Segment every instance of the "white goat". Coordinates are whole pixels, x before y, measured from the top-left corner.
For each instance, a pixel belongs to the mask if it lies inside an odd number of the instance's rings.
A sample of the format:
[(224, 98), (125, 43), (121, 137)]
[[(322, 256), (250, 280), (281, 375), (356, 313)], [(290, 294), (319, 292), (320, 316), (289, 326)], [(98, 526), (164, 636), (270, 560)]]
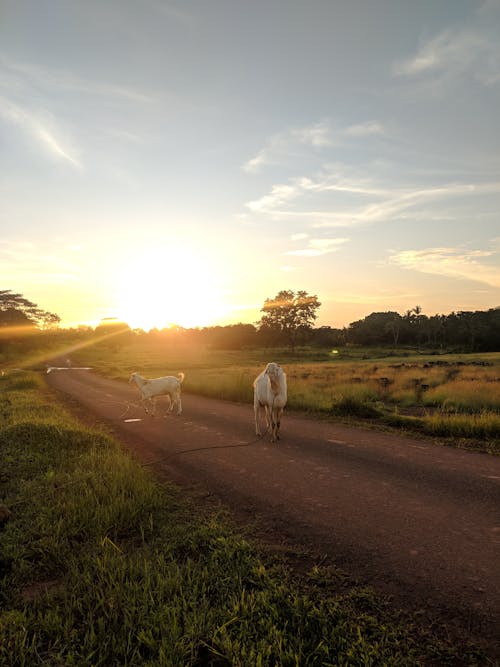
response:
[(256, 435), (261, 436), (259, 420), (261, 407), (265, 410), (267, 429), (271, 431), (271, 442), (275, 442), (279, 437), (280, 419), (287, 401), (287, 386), (286, 375), (280, 366), (276, 362), (272, 362), (267, 365), (265, 369), (255, 380), (253, 384), (254, 388), (254, 406)]
[[(145, 379), (139, 373), (135, 372), (130, 375), (129, 382), (134, 382), (138, 388), (144, 410), (149, 414), (155, 415), (155, 397), (163, 395), (168, 396), (170, 403), (169, 412), (173, 411), (175, 404), (177, 407), (177, 415), (180, 415), (182, 411), (181, 396), (181, 385), (185, 376), (183, 372), (179, 373), (177, 377), (173, 376), (168, 376), (152, 379)], [(147, 407), (147, 406), (151, 406), (151, 414)]]

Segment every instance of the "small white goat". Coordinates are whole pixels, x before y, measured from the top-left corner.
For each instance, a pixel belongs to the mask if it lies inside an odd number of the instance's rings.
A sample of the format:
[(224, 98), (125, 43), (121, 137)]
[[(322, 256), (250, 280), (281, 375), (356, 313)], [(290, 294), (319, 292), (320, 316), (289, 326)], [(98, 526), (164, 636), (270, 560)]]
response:
[(287, 386), (286, 375), (280, 366), (276, 362), (272, 362), (267, 365), (265, 369), (255, 380), (253, 384), (254, 388), (254, 407), (256, 435), (261, 436), (259, 420), (261, 407), (265, 410), (267, 429), (271, 431), (271, 442), (275, 442), (279, 437), (280, 420), (287, 401)]
[[(175, 404), (177, 407), (177, 415), (180, 415), (182, 411), (181, 396), (181, 385), (185, 376), (183, 372), (179, 373), (177, 377), (173, 376), (168, 376), (152, 379), (145, 379), (139, 373), (135, 372), (130, 375), (129, 383), (134, 382), (138, 388), (144, 410), (149, 414), (155, 415), (155, 397), (163, 395), (168, 396), (170, 401), (169, 412), (173, 411)], [(149, 405), (151, 408), (151, 413), (148, 409)]]

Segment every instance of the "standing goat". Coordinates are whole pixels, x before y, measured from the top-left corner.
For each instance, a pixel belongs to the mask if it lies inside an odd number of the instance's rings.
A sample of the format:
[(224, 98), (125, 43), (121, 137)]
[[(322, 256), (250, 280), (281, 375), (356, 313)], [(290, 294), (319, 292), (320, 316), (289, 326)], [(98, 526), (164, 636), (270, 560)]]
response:
[(265, 369), (255, 380), (253, 384), (254, 388), (254, 406), (256, 435), (261, 436), (259, 421), (261, 407), (265, 410), (267, 429), (271, 431), (271, 442), (275, 442), (279, 437), (280, 419), (287, 401), (287, 386), (286, 375), (280, 366), (276, 362), (272, 362), (267, 365)]
[[(177, 377), (172, 376), (168, 376), (152, 379), (145, 379), (139, 373), (135, 372), (130, 375), (129, 382), (134, 382), (138, 388), (144, 410), (149, 414), (155, 415), (155, 397), (162, 395), (168, 396), (170, 401), (169, 412), (173, 411), (175, 404), (177, 407), (177, 415), (180, 415), (182, 411), (181, 396), (181, 385), (185, 376), (183, 372), (179, 373)], [(149, 411), (147, 406), (151, 406), (151, 412)]]

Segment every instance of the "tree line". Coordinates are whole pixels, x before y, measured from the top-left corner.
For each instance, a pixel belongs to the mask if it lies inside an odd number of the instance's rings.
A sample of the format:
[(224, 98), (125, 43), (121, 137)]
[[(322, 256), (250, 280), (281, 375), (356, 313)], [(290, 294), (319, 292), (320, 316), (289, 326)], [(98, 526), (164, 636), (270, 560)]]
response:
[(341, 347), (345, 345), (398, 347), (414, 347), (431, 350), (484, 351), (500, 351), (500, 308), (493, 308), (486, 311), (463, 311), (427, 316), (418, 305), (401, 314), (394, 311), (374, 312), (340, 329), (327, 326), (316, 327), (317, 312), (321, 305), (316, 295), (310, 295), (305, 291), (282, 290), (273, 298), (266, 299), (261, 310), (262, 316), (258, 322), (196, 328), (171, 327), (146, 333), (140, 330), (131, 330), (127, 324), (111, 319), (102, 320), (97, 328), (85, 327), (63, 331), (57, 326), (61, 319), (55, 314), (44, 311), (21, 295), (5, 290), (0, 292), (0, 350), (13, 345), (26, 345), (33, 335), (42, 333), (45, 340), (69, 336), (75, 344), (84, 340), (95, 339), (115, 347), (124, 344), (130, 336), (148, 336), (151, 341), (159, 344), (180, 342), (200, 344), (217, 349), (241, 349), (245, 347), (268, 347), (285, 346), (294, 349), (299, 346), (312, 346), (320, 348)]

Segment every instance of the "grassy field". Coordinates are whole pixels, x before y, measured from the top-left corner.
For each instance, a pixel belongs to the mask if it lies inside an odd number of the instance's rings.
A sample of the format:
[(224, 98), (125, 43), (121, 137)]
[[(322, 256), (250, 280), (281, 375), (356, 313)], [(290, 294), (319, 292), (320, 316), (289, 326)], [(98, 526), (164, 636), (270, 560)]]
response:
[(161, 484), (130, 458), (106, 433), (77, 424), (56, 402), (38, 373), (12, 372), (0, 377), (0, 509), (11, 517), (0, 525), (0, 666), (81, 665), (110, 666), (253, 665), (488, 665), (486, 657), (471, 646), (448, 639), (437, 627), (435, 636), (417, 619), (396, 617), (388, 605), (366, 589), (351, 587), (341, 573), (316, 565), (301, 577), (286, 568), (285, 563), (261, 555), (256, 547), (230, 528), (226, 517), (196, 508), (171, 485)]
[(414, 352), (348, 348), (336, 350), (319, 350), (303, 349), (291, 354), (289, 350), (270, 350), (220, 351), (179, 345), (173, 350), (159, 340), (139, 338), (134, 342), (120, 348), (105, 344), (84, 348), (74, 355), (76, 360), (109, 377), (126, 380), (132, 371), (138, 371), (147, 377), (186, 372), (184, 391), (230, 400), (251, 403), (253, 399), (252, 381), (268, 361), (275, 360), (283, 365), (288, 377), (288, 409), (307, 412), (323, 418), (369, 421), (375, 425), (411, 431), (446, 440), (453, 445), (472, 448), (491, 453), (500, 453), (500, 353), (461, 355), (454, 354), (426, 355)]

